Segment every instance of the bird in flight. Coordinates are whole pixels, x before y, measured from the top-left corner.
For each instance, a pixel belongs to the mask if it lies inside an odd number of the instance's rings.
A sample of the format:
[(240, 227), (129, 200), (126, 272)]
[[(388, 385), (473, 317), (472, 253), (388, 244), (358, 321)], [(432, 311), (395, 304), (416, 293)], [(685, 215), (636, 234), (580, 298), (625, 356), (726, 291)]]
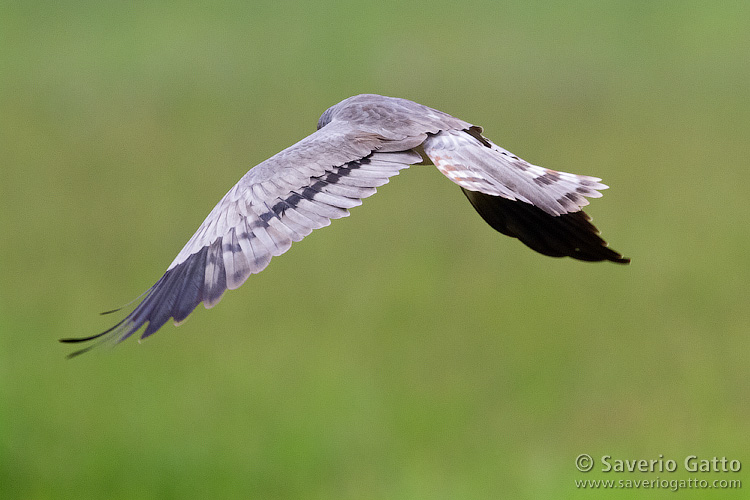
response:
[(106, 331), (91, 337), (60, 339), (67, 343), (98, 341), (69, 355), (74, 357), (105, 341), (121, 342), (147, 324), (141, 338), (151, 336), (171, 318), (179, 325), (202, 302), (207, 309), (216, 305), (226, 290), (239, 288), (251, 274), (260, 273), (274, 256), (280, 255), (315, 229), (329, 225), (331, 220), (349, 215), (348, 209), (357, 206), (402, 169), (414, 164), (432, 164), (459, 187), (482, 218), (496, 231), (518, 239), (536, 252), (553, 257), (566, 256), (585, 261), (607, 261), (626, 264), (630, 260), (608, 247), (581, 208), (607, 188), (598, 178), (550, 170), (528, 163), (483, 136), (483, 129), (440, 111), (408, 100), (371, 94), (353, 95), (324, 111), (314, 133), (249, 170), (217, 204), (157, 282), (141, 296), (142, 300), (124, 319)]

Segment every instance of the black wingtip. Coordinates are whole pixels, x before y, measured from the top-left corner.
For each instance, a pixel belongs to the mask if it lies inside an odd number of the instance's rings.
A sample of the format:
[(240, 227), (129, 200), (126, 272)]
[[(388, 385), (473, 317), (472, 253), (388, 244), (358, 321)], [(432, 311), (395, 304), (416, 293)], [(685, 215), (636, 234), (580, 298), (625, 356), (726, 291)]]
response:
[(107, 315), (112, 314), (121, 310), (122, 310), (122, 307), (118, 308), (102, 312), (98, 313), (101, 315)]
[[(101, 338), (112, 332), (122, 325), (126, 320), (127, 318), (122, 320), (112, 327), (98, 334), (86, 337), (70, 338), (65, 338), (59, 339), (59, 342), (69, 344), (87, 342)], [(101, 341), (91, 345), (82, 349), (73, 352), (67, 355), (65, 359), (71, 359), (92, 350), (96, 346), (101, 344)]]
[(66, 355), (65, 359), (69, 360), (74, 358), (89, 351), (95, 347), (95, 345), (92, 345), (87, 347), (73, 352), (67, 355)]
[(542, 254), (553, 257), (570, 257), (577, 260), (593, 262), (606, 261), (621, 264), (629, 264), (630, 260), (611, 248), (607, 244), (599, 235), (598, 229), (590, 222), (590, 218), (585, 212), (581, 211), (554, 216), (533, 205), (519, 201), (467, 190), (461, 189), (477, 211), (488, 224), (501, 233), (518, 239), (532, 249)]
[[(59, 339), (59, 342), (68, 344), (69, 343), (78, 343), (91, 341), (101, 337), (109, 333), (112, 329), (106, 331), (99, 334), (87, 337), (77, 338), (65, 338)], [(101, 343), (99, 342), (78, 350), (66, 355), (66, 359), (72, 359), (91, 350), (95, 347)]]
[[(110, 328), (98, 334), (86, 337), (58, 339), (61, 343), (72, 344), (100, 340), (92, 345), (71, 353), (68, 358), (76, 357), (104, 343), (119, 343), (135, 333), (144, 325), (148, 325), (140, 338), (145, 338), (159, 330), (171, 317), (182, 322), (204, 299), (204, 284), (206, 261), (208, 247), (203, 247), (200, 251), (192, 255), (184, 262), (169, 270), (150, 288), (138, 297), (145, 297), (126, 317)], [(126, 306), (101, 313), (108, 314), (119, 311)], [(218, 249), (221, 249), (221, 239), (218, 239)], [(226, 288), (223, 282), (221, 288), (222, 293)]]
[(108, 332), (104, 332), (99, 334), (87, 337), (77, 338), (65, 338), (59, 339), (59, 342), (64, 343), (78, 343), (85, 342), (93, 340), (102, 336)]
[(116, 329), (125, 322), (127, 318), (125, 318), (110, 328), (98, 334), (86, 337), (74, 338), (67, 338), (59, 339), (59, 342), (64, 343), (78, 343), (91, 341), (104, 336), (108, 334)]

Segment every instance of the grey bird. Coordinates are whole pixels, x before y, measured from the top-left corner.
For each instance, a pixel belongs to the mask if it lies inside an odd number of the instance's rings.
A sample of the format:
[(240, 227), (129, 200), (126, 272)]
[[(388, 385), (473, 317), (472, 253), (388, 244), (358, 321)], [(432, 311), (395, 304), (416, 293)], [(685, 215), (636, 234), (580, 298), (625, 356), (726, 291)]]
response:
[(496, 231), (518, 239), (536, 252), (553, 257), (568, 256), (578, 260), (626, 263), (630, 260), (608, 247), (581, 208), (607, 188), (598, 178), (561, 172), (532, 165), (483, 137), (481, 128), (440, 111), (408, 100), (371, 94), (353, 95), (324, 111), (314, 133), (249, 170), (218, 203), (158, 281), (142, 295), (142, 300), (124, 319), (106, 331), (91, 337), (60, 339), (67, 343), (100, 340), (68, 356), (80, 354), (105, 341), (121, 342), (147, 324), (141, 338), (151, 336), (171, 318), (179, 325), (202, 301), (207, 309), (217, 304), (226, 290), (239, 288), (251, 274), (260, 273), (274, 256), (280, 255), (315, 229), (329, 225), (331, 220), (349, 215), (348, 209), (357, 206), (402, 169), (415, 164), (430, 164), (459, 186), (478, 213)]

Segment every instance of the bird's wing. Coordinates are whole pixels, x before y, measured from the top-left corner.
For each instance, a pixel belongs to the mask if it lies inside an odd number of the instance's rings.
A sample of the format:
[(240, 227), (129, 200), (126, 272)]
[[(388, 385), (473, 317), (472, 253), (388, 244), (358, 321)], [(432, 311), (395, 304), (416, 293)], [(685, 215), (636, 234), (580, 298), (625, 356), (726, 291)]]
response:
[(597, 191), (608, 188), (598, 178), (560, 172), (533, 165), (521, 159), (482, 136), (478, 127), (473, 127), (468, 130), (449, 130), (429, 135), (424, 144), (424, 150), (435, 165), (444, 175), (465, 189), (528, 203), (538, 207), (553, 216), (576, 211), (589, 203), (584, 197), (597, 198), (603, 196)]
[(606, 242), (599, 236), (599, 231), (590, 221), (590, 217), (582, 210), (554, 216), (531, 204), (462, 188), (464, 193), (476, 210), (489, 225), (501, 233), (518, 239), (530, 248), (544, 255), (555, 257), (569, 257), (584, 261), (609, 261), (626, 265), (630, 260), (607, 246)]
[(588, 204), (586, 197), (597, 198), (602, 196), (599, 191), (607, 188), (598, 178), (555, 171), (530, 164), (482, 136), (480, 127), (472, 127), (466, 130), (449, 130), (429, 135), (423, 146), (425, 153), (444, 175), (460, 186), (472, 205), (488, 224), (501, 233), (517, 238), (532, 249), (545, 255), (557, 257), (568, 256), (578, 260), (595, 261), (607, 260), (619, 263), (629, 263), (628, 259), (608, 247), (595, 226), (590, 223), (590, 217), (580, 209)]
[[(98, 339), (122, 341), (148, 323), (141, 338), (151, 335), (171, 318), (177, 323), (183, 321), (202, 301), (207, 309), (218, 303), (226, 289), (236, 289), (252, 274), (262, 271), (273, 257), (286, 252), (294, 241), (299, 241), (315, 229), (330, 225), (330, 220), (347, 216), (349, 208), (357, 206), (402, 169), (422, 160), (421, 155), (410, 149), (419, 145), (427, 135), (403, 137), (398, 141), (385, 141), (380, 136), (353, 131), (343, 123), (332, 123), (250, 170), (218, 203), (159, 280), (146, 292), (141, 302), (118, 324), (99, 335), (78, 339), (63, 339), (64, 343)], [(70, 355), (74, 356), (93, 348), (95, 344)]]

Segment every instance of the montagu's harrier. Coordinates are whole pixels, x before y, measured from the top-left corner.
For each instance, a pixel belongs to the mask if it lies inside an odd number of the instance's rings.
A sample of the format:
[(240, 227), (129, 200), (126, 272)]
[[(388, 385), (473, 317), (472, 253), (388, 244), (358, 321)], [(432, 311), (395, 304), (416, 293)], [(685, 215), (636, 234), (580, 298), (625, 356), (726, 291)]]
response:
[[(414, 164), (432, 164), (459, 187), (483, 219), (497, 231), (518, 239), (536, 252), (555, 257), (567, 256), (584, 261), (630, 262), (608, 246), (581, 208), (589, 203), (585, 197), (601, 197), (598, 191), (607, 188), (598, 178), (564, 173), (529, 164), (483, 136), (481, 128), (434, 109), (403, 99), (372, 95), (356, 95), (333, 106), (323, 113), (314, 133), (251, 169), (220, 201), (156, 283), (143, 295), (140, 303), (123, 320), (101, 334), (85, 338), (61, 339), (65, 342), (124, 340), (148, 323), (140, 338), (149, 337), (171, 318), (179, 325), (202, 301), (207, 309), (217, 304), (226, 290), (240, 287), (251, 274), (262, 272), (273, 256), (280, 255), (315, 229), (330, 225), (330, 219), (342, 218), (402, 169)], [(70, 356), (90, 350), (96, 343)]]

